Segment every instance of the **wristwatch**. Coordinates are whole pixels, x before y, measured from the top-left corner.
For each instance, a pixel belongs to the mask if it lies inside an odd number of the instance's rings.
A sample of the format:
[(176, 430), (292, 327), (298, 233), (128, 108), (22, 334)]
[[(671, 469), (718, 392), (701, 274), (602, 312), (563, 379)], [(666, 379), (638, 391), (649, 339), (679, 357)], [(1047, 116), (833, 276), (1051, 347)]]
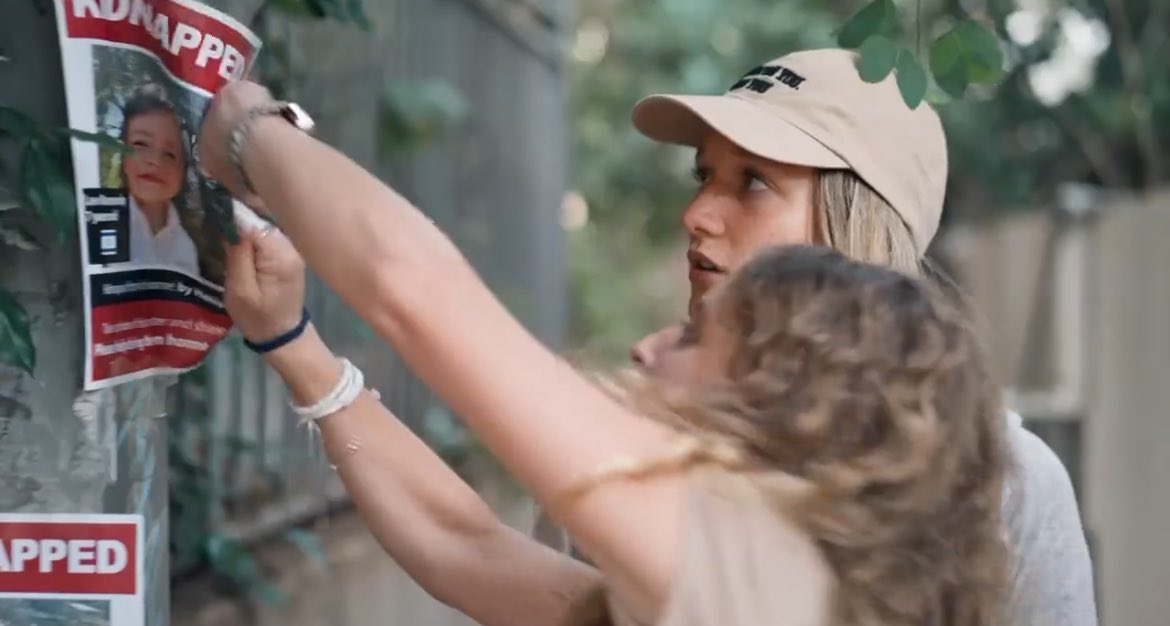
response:
[(248, 193), (256, 194), (248, 178), (242, 162), (243, 150), (256, 120), (266, 116), (279, 116), (303, 132), (309, 133), (315, 128), (315, 122), (301, 106), (293, 102), (277, 101), (254, 107), (249, 110), (245, 116), (230, 132), (227, 139), (227, 151), (228, 157), (239, 180)]

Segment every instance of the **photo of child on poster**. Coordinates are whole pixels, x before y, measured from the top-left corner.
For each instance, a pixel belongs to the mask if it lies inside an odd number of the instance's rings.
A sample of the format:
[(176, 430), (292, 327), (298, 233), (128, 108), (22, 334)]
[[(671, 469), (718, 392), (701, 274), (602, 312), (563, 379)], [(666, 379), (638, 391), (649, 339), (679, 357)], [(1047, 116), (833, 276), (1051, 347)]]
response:
[(57, 4), (70, 126), (107, 135), (116, 141), (102, 144), (74, 141), (74, 173), (79, 205), (80, 242), (86, 282), (87, 338), (86, 389), (97, 389), (157, 374), (179, 373), (198, 365), (231, 327), (222, 305), (225, 224), (233, 213), (230, 195), (201, 176), (193, 148), (203, 112), (212, 95), (226, 82), (243, 77), (261, 44), (253, 34), (229, 16), (190, 0), (104, 2), (65, 0)]
[(134, 264), (171, 266), (193, 275), (200, 275), (198, 256), (194, 241), (183, 226), (175, 202), (183, 191), (190, 161), (181, 120), (161, 89), (156, 90), (147, 86), (128, 100), (122, 107), (121, 141), (134, 151), (121, 158), (121, 186), (129, 201), (129, 261)]

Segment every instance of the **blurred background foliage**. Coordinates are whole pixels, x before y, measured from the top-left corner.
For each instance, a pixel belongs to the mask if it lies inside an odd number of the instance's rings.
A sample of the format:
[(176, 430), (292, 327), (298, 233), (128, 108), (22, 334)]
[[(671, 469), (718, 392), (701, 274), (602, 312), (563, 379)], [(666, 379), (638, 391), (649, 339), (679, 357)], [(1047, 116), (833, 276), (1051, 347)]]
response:
[[(610, 363), (624, 359), (630, 342), (681, 315), (685, 292), (680, 215), (696, 188), (690, 178), (692, 150), (656, 145), (635, 133), (628, 118), (637, 99), (653, 92), (720, 93), (753, 65), (802, 48), (836, 46), (843, 25), (871, 4), (854, 0), (595, 0), (580, 3), (567, 55), (572, 69), (572, 118), (575, 141), (573, 189), (562, 208), (572, 256), (571, 331), (573, 345), (588, 358)], [(1003, 212), (1045, 208), (1063, 183), (1076, 182), (1116, 189), (1149, 190), (1170, 179), (1170, 167), (1161, 147), (1170, 143), (1170, 3), (1165, 0), (895, 0), (896, 40), (928, 67), (931, 44), (966, 19), (985, 25), (999, 37), (1004, 72), (995, 85), (975, 85), (956, 101), (932, 87), (929, 96), (945, 122), (950, 150), (950, 177), (945, 222)]]

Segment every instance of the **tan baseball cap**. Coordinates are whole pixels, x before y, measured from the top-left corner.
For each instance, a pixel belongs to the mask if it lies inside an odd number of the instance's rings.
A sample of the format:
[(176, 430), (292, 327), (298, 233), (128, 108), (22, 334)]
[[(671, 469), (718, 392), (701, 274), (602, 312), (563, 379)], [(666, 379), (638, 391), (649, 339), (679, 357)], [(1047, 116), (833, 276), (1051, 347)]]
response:
[(853, 170), (890, 204), (907, 224), (920, 253), (924, 253), (938, 227), (944, 201), (947, 173), (947, 153), (944, 132), (938, 116), (926, 102), (911, 110), (902, 99), (893, 75), (878, 84), (865, 83), (858, 74), (855, 53), (835, 48), (792, 53), (752, 69), (724, 95), (655, 95), (642, 99), (633, 110), (633, 123), (640, 132), (653, 140), (698, 147), (708, 129), (713, 129), (749, 152), (774, 161), (819, 168)]

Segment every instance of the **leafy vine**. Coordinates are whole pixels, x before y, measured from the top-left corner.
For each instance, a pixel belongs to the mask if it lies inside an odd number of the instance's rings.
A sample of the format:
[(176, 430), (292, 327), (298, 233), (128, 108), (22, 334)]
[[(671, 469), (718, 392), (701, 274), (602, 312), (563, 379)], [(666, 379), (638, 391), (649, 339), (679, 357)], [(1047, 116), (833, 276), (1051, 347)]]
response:
[[(76, 230), (75, 203), (71, 172), (69, 138), (95, 142), (122, 151), (127, 149), (120, 141), (106, 135), (68, 128), (45, 128), (26, 114), (12, 107), (0, 105), (0, 137), (20, 143), (19, 188), (14, 192), (0, 187), (0, 240), (4, 245), (27, 251), (65, 244)], [(17, 367), (31, 375), (36, 366), (36, 348), (32, 342), (29, 314), (9, 290), (0, 284), (0, 364)], [(38, 218), (55, 232), (55, 241), (45, 241), (34, 234)]]
[(872, 0), (849, 19), (838, 33), (838, 44), (844, 48), (858, 50), (860, 57), (858, 68), (861, 77), (868, 82), (881, 82), (893, 72), (902, 97), (908, 106), (915, 109), (924, 99), (938, 104), (950, 98), (963, 98), (969, 86), (995, 83), (1004, 73), (1004, 57), (997, 36), (983, 24), (970, 16), (963, 16), (946, 32), (936, 38), (930, 46), (928, 57), (923, 59), (921, 36), (922, 14), (921, 0), (914, 0), (914, 33), (912, 42), (899, 42), (903, 35), (897, 7), (894, 0)]

